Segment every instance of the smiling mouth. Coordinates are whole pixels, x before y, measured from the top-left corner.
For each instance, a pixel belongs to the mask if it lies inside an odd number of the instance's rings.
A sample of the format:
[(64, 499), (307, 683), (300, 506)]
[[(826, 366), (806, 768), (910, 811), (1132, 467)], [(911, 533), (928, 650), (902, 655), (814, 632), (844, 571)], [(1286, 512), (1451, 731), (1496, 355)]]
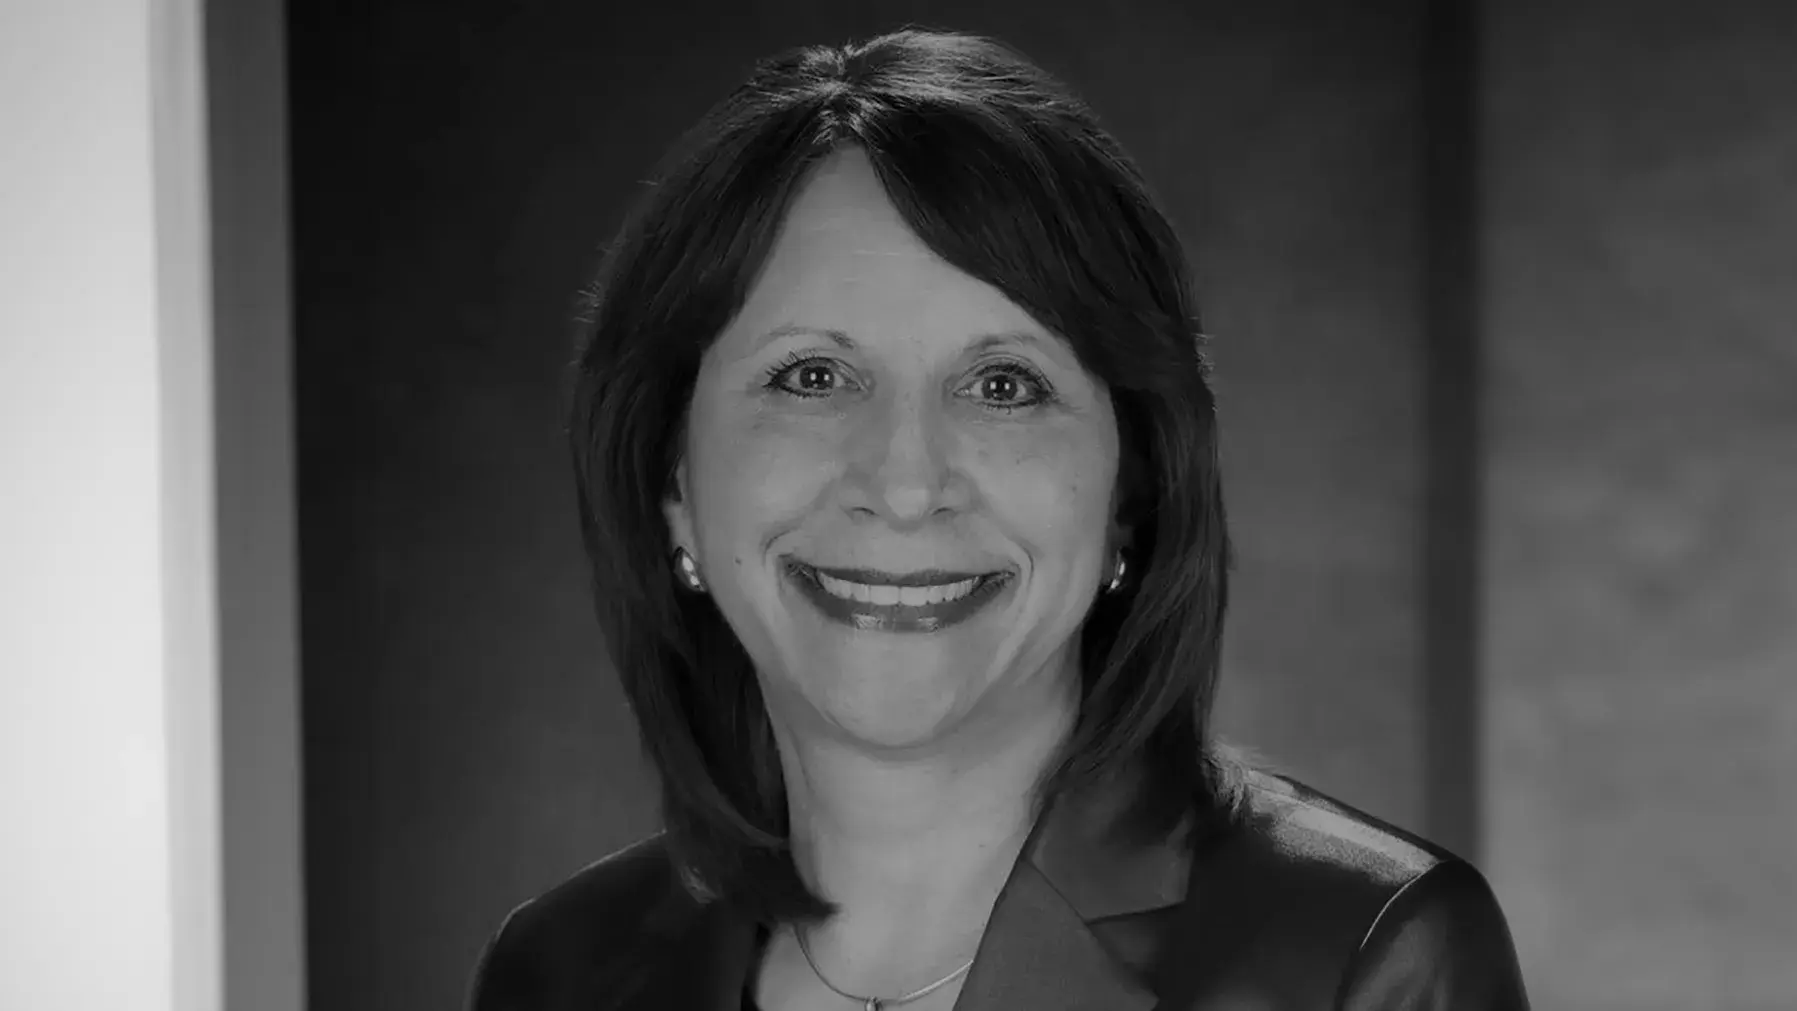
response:
[(852, 607), (871, 607), (875, 609), (929, 609), (960, 602), (1009, 578), (1008, 570), (991, 573), (954, 573), (940, 569), (926, 569), (912, 573), (880, 573), (871, 569), (826, 569), (791, 558), (787, 563), (787, 569), (821, 591)]
[(973, 579), (1002, 575), (1000, 571), (978, 572), (935, 569), (919, 570), (902, 574), (862, 568), (849, 569), (815, 566), (792, 559), (790, 563), (810, 573), (833, 578), (839, 581), (867, 586), (922, 587), (947, 586)]

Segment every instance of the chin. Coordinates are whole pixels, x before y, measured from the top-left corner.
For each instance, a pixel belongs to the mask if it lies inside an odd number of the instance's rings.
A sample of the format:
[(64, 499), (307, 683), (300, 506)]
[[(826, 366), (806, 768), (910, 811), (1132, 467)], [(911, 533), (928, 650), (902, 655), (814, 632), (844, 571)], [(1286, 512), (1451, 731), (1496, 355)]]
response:
[(928, 745), (951, 735), (960, 722), (962, 714), (952, 691), (937, 689), (927, 697), (907, 696), (889, 691), (858, 692), (853, 699), (837, 696), (819, 707), (824, 718), (845, 736), (860, 744), (886, 750), (904, 750)]

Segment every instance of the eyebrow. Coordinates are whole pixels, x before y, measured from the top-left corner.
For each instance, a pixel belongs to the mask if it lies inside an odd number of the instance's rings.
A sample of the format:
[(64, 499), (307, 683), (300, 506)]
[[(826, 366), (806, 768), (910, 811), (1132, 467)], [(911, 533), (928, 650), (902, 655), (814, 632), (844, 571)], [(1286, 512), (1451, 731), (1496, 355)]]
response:
[[(837, 329), (789, 323), (777, 326), (757, 338), (751, 349), (752, 353), (779, 339), (790, 336), (820, 336), (828, 339), (847, 350), (856, 350), (859, 345), (846, 333)], [(971, 343), (970, 350), (977, 352), (1004, 345), (1019, 344), (1050, 350), (1044, 340), (1036, 334), (1025, 330), (1009, 330), (979, 334)]]

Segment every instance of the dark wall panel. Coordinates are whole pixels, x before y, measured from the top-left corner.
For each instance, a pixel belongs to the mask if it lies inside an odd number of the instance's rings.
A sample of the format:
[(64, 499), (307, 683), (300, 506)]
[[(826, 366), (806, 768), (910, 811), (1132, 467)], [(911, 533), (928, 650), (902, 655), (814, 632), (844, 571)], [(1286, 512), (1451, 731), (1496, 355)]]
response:
[(1418, 91), (1419, 4), (1337, 5), (1315, 8), (1307, 18), (1264, 12), (1250, 28), (1213, 15), (1191, 36), (1183, 80), (1191, 114), (1157, 149), (1173, 204), (1198, 258), (1207, 329), (1215, 333), (1230, 519), (1241, 558), (1231, 596), (1221, 728), (1304, 779), (1383, 817), (1421, 829), (1424, 822), (1420, 547), (1423, 539), (1421, 113)]

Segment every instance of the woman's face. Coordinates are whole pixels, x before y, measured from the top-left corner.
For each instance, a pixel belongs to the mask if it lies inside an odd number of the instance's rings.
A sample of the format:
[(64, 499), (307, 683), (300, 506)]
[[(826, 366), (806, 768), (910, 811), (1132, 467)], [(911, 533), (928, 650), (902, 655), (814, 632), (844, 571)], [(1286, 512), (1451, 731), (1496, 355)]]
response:
[(716, 603), (756, 664), (773, 719), (875, 747), (906, 748), (939, 742), (959, 728), (1013, 717), (1033, 699), (1064, 699), (1076, 676), (1077, 630), (1109, 569), (1122, 532), (1112, 524), (1112, 495), (1118, 468), (1117, 433), (1108, 391), (1081, 369), (1068, 346), (993, 288), (938, 259), (902, 222), (862, 153), (851, 148), (825, 163), (796, 200), (767, 265), (738, 317), (700, 363), (675, 499), (666, 504), (674, 541), (694, 555)]

